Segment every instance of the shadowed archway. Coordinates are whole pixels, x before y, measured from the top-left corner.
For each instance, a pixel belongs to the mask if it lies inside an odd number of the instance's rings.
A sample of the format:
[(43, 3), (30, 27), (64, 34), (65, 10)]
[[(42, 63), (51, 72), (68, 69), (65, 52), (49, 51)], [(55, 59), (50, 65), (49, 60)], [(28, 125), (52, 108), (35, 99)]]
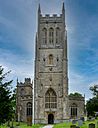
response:
[(48, 117), (48, 124), (54, 124), (54, 115), (53, 114), (49, 114)]

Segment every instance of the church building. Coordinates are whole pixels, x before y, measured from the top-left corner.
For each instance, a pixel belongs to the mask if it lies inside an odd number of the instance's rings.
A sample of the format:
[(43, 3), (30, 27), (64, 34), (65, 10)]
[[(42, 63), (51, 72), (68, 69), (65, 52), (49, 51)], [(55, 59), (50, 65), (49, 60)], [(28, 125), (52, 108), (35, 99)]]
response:
[[(32, 94), (34, 97), (34, 107), (33, 111), (34, 117), (34, 122), (37, 123), (50, 124), (63, 122), (71, 118), (79, 118), (84, 115), (84, 110), (85, 104), (84, 97), (76, 97), (68, 96), (68, 68), (67, 47), (67, 33), (65, 21), (65, 9), (64, 4), (63, 2), (61, 14), (59, 16), (56, 14), (51, 15), (47, 14), (45, 16), (41, 13), (41, 9), (39, 4), (38, 13), (38, 27), (36, 35), (36, 40), (35, 44), (36, 44), (35, 61), (35, 65), (34, 86), (34, 96), (31, 91), (29, 98), (25, 92), (23, 96), (27, 98), (23, 99), (22, 100), (22, 95), (21, 91), (17, 91), (17, 107), (18, 109), (18, 106), (21, 106), (23, 113), (20, 114), (21, 116), (21, 121), (28, 122), (28, 120), (32, 120), (33, 119), (28, 117), (32, 117), (32, 112), (30, 112), (32, 108), (32, 103), (33, 99), (32, 98)], [(30, 91), (29, 89), (33, 90), (32, 89), (32, 85), (30, 85), (28, 90), (25, 91)], [(21, 88), (21, 86), (18, 82), (17, 89)], [(25, 87), (29, 84), (25, 84), (25, 86), (22, 86), (22, 89), (27, 88)], [(20, 110), (17, 109), (17, 112), (19, 115), (20, 111)]]

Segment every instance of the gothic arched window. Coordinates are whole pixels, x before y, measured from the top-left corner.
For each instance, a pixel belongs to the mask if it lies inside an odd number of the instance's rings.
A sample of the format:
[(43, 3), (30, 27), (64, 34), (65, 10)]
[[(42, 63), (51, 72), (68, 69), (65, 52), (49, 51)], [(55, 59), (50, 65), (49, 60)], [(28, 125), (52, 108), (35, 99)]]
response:
[(53, 63), (53, 56), (54, 55), (50, 54), (48, 60), (49, 58), (49, 64), (52, 65)]
[(54, 90), (50, 88), (46, 93), (45, 96), (45, 108), (57, 108), (57, 98), (56, 94)]
[(71, 106), (71, 117), (77, 117), (77, 106), (74, 102)]
[(27, 116), (32, 116), (32, 103), (28, 102), (27, 105)]
[(60, 42), (61, 33), (60, 32), (60, 28), (58, 26), (56, 29), (56, 44), (59, 44)]
[(43, 36), (43, 44), (47, 44), (47, 29), (45, 28), (43, 28), (42, 33), (43, 33), (42, 38)]
[(52, 44), (53, 44), (54, 40), (54, 30), (55, 29), (51, 28), (49, 30), (49, 43)]

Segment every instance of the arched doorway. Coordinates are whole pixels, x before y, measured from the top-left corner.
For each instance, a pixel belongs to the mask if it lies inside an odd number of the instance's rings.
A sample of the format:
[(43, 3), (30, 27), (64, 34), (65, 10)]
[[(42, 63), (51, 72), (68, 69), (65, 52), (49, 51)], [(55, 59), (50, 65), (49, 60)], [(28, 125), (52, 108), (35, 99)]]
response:
[(54, 115), (53, 114), (49, 114), (48, 117), (48, 124), (54, 124)]

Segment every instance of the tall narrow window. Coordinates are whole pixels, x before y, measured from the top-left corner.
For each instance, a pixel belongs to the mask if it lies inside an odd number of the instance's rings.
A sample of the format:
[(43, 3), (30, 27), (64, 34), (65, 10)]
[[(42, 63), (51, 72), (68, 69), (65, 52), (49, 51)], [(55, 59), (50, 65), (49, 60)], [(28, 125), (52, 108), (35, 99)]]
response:
[(46, 93), (45, 96), (45, 108), (57, 108), (57, 98), (56, 94), (54, 90), (50, 88)]
[(54, 40), (54, 30), (55, 29), (51, 28), (49, 30), (49, 43), (52, 44), (53, 44)]
[(60, 43), (60, 39), (61, 35), (60, 36), (61, 32), (60, 34), (60, 28), (58, 28), (60, 27), (56, 28), (56, 44), (59, 44)]
[(32, 114), (32, 103), (28, 102), (27, 105), (27, 116), (31, 116)]
[(71, 117), (77, 117), (77, 106), (74, 102), (71, 107)]
[(43, 38), (43, 44), (47, 44), (47, 29), (45, 27), (42, 31), (43, 35), (42, 34)]
[(53, 55), (51, 53), (49, 56), (49, 64), (52, 65), (53, 63)]

